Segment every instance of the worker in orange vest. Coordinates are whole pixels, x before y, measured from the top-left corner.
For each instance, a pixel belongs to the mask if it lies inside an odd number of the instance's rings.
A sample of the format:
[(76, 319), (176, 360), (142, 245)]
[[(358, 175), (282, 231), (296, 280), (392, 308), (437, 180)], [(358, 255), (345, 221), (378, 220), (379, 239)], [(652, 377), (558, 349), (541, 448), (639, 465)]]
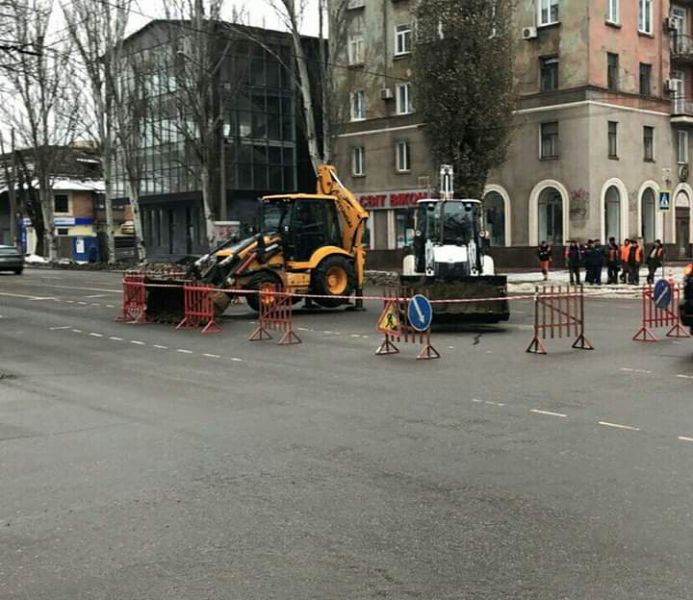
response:
[(628, 271), (628, 261), (630, 241), (628, 238), (626, 238), (620, 248), (621, 277), (621, 283), (626, 283)]
[(629, 283), (633, 285), (639, 285), (639, 272), (642, 261), (642, 248), (636, 239), (630, 241), (630, 244), (628, 250), (628, 262), (627, 260), (628, 267)]

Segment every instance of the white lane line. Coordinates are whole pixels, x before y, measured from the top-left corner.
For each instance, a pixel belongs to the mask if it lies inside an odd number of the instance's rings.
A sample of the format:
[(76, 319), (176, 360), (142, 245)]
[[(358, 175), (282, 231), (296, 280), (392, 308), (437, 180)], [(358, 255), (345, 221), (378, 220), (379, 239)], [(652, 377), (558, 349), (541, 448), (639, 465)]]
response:
[(232, 357), (229, 359), (233, 362), (243, 362), (243, 359)]
[[(55, 331), (71, 329), (71, 327), (69, 326), (63, 326), (59, 327), (51, 327), (50, 329), (51, 331)], [(1, 315), (0, 318), (2, 318)]]
[(93, 295), (85, 296), (86, 299), (90, 299), (103, 298), (108, 296), (105, 294), (97, 294)]
[(504, 403), (500, 403), (491, 401), (485, 401), (485, 404), (500, 407), (504, 407), (505, 405)]
[(32, 301), (46, 301), (50, 300), (57, 301), (57, 298), (53, 297), (33, 297), (29, 299)]
[(218, 359), (222, 357), (220, 355), (204, 353), (203, 356), (209, 358)]
[(351, 337), (354, 338), (359, 338), (361, 337), (360, 334), (351, 334)]
[(484, 402), (480, 399), (472, 398), (472, 402), (477, 403), (481, 403)]
[(152, 346), (155, 347), (153, 348), (164, 350), (168, 350), (168, 347), (163, 345), (156, 344)]
[(651, 370), (640, 369), (626, 368), (621, 368), (620, 370), (624, 372), (640, 373), (645, 374), (652, 374)]
[(108, 305), (104, 305), (108, 308), (116, 308), (115, 305), (114, 305), (106, 304)]
[(63, 300), (64, 303), (73, 304), (75, 303), (75, 301), (69, 300)]
[(554, 417), (567, 418), (566, 414), (549, 411), (547, 411), (536, 409), (530, 409), (530, 412), (540, 415), (550, 416)]
[(692, 442), (693, 442), (693, 438), (685, 436), (679, 436), (678, 439), (679, 441)]
[(682, 374), (677, 374), (676, 377), (679, 378), (685, 379), (689, 379), (693, 380), (693, 376)]
[(98, 303), (91, 303), (91, 306), (95, 306), (99, 307), (102, 305)]
[(187, 354), (193, 354), (193, 352), (189, 350), (185, 349), (177, 349), (177, 352)]
[(71, 331), (74, 333), (80, 334), (83, 333), (82, 330), (78, 329), (72, 329)]
[(76, 303), (80, 305), (85, 305), (85, 306), (89, 304), (86, 302), (79, 301), (79, 302)]
[(145, 344), (146, 346), (145, 342), (140, 341), (136, 340), (131, 340), (130, 343), (132, 344), (144, 346)]
[(92, 332), (90, 332), (89, 335), (93, 337), (101, 338), (104, 337), (103, 334)]
[(307, 332), (312, 330), (303, 327), (299, 327), (295, 329), (299, 330), (297, 331), (302, 331)]
[(635, 427), (631, 426), (602, 421), (599, 421), (598, 424), (603, 426), (632, 431), (640, 431), (640, 428)]
[(121, 342), (119, 341), (124, 341), (123, 338), (121, 338), (116, 336), (112, 336), (108, 338), (113, 341), (116, 341)]

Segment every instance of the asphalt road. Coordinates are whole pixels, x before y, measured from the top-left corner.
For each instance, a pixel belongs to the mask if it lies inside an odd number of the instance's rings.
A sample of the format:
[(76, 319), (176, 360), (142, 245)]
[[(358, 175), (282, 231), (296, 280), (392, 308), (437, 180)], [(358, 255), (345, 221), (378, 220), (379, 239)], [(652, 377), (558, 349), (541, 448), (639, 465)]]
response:
[(630, 340), (638, 326), (637, 303), (630, 300), (589, 300), (587, 332), (595, 351), (571, 350), (569, 340), (548, 340), (549, 356), (526, 355), (532, 319), (528, 302), (514, 302), (510, 324), (432, 336), (442, 360), (417, 363), (414, 345), (396, 356), (375, 357), (377, 306), (364, 313), (297, 313), (295, 322), (304, 344), (289, 347), (247, 342), (254, 316), (236, 306), (224, 321), (224, 332), (210, 337), (161, 325), (133, 326), (113, 322), (119, 300), (119, 277), (115, 274), (30, 270), (20, 277), (0, 275), (0, 596), (1, 600), (150, 599), (548, 599), (691, 599), (693, 584), (693, 339), (641, 344)]

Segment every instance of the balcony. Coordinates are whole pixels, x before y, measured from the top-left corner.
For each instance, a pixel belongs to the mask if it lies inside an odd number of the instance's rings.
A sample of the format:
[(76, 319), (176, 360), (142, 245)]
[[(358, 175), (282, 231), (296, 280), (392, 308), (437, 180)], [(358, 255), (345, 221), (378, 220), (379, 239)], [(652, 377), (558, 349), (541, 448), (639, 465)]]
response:
[(671, 122), (672, 124), (693, 126), (693, 98), (680, 97), (682, 98), (674, 98), (672, 101)]
[(693, 63), (693, 36), (673, 32), (671, 38), (671, 56), (673, 60), (684, 61)]

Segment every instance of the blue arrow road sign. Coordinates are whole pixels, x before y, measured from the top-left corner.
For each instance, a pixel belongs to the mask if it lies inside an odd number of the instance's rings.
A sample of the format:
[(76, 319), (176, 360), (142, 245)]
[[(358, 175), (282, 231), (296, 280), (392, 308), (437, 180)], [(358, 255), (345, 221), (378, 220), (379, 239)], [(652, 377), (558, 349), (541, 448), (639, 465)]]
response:
[(672, 299), (672, 288), (668, 281), (661, 279), (656, 284), (654, 290), (654, 301), (657, 308), (662, 310), (666, 309), (670, 306)]
[(427, 331), (431, 326), (433, 314), (431, 302), (424, 296), (422, 295), (415, 295), (410, 300), (408, 304), (408, 319), (409, 323), (414, 330), (421, 332)]

